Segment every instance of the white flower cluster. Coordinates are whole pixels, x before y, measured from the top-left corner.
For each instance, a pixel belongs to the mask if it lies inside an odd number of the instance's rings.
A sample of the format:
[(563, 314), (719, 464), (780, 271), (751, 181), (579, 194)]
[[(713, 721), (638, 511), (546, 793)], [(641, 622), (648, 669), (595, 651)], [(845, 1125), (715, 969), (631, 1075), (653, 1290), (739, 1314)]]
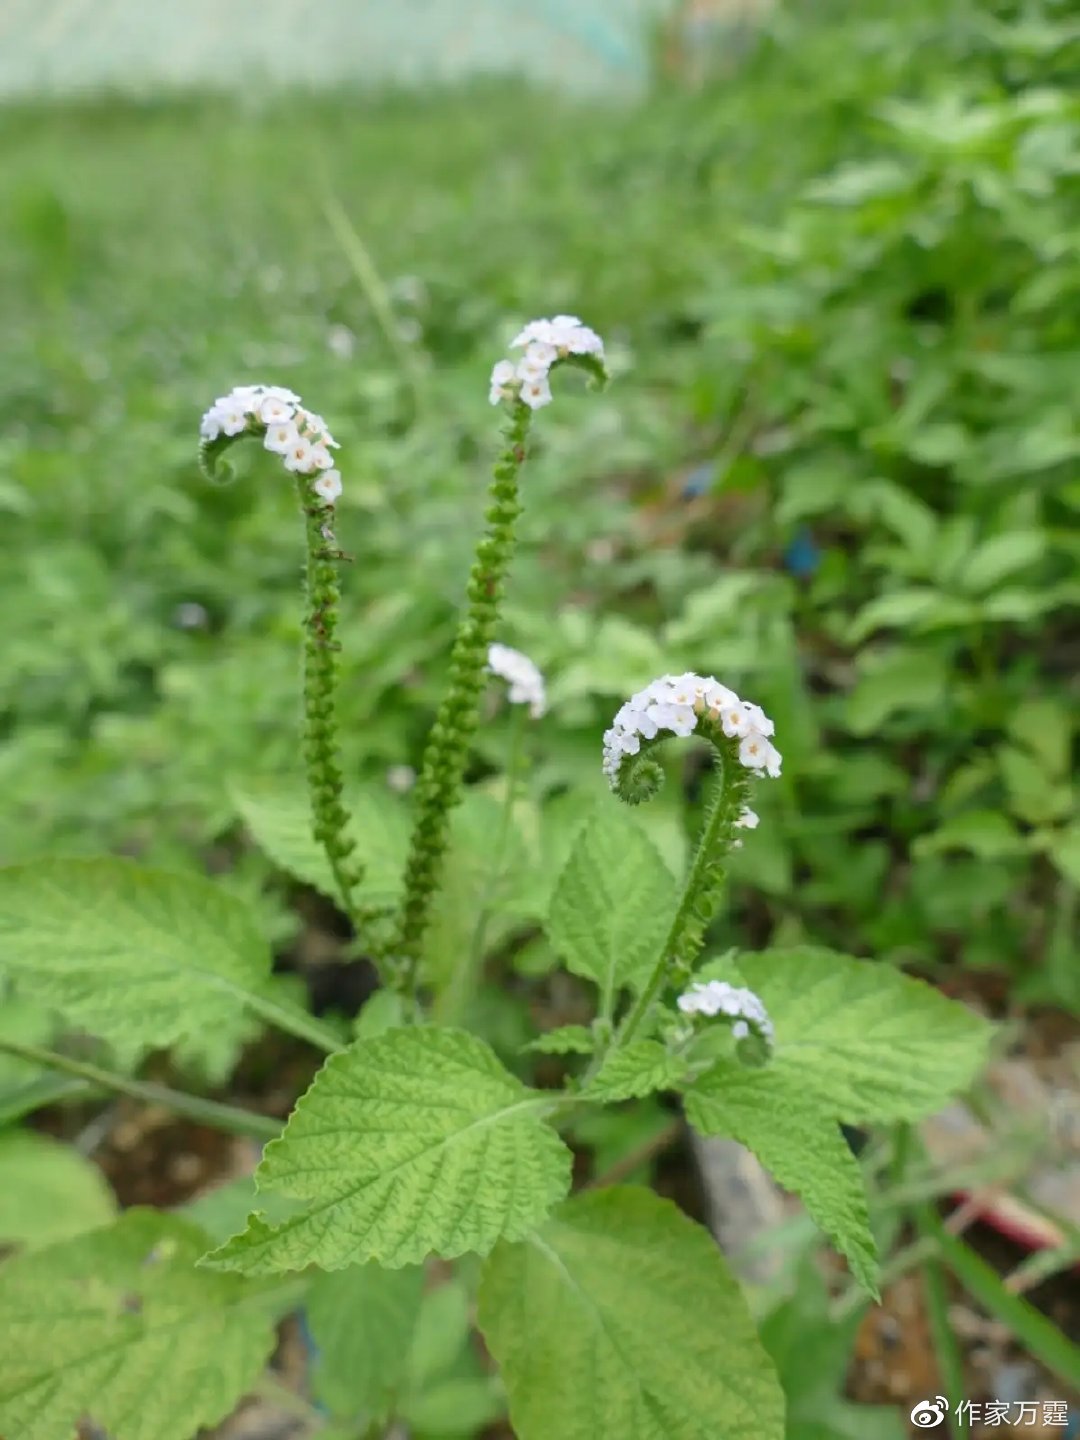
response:
[(748, 988), (734, 986), (724, 980), (696, 981), (677, 999), (677, 1006), (682, 1013), (690, 1015), (695, 1014), (711, 1017), (723, 1014), (736, 1020), (731, 1030), (736, 1039), (746, 1038), (750, 1030), (750, 1022), (769, 1042), (773, 1039), (774, 1027), (760, 998)]
[(324, 504), (332, 506), (342, 491), (341, 477), (330, 450), (339, 447), (322, 417), (303, 407), (299, 396), (290, 390), (275, 386), (251, 385), (235, 387), (228, 395), (218, 398), (201, 420), (200, 434), (204, 441), (214, 441), (222, 435), (231, 437), (259, 427), (264, 429), (264, 448), (282, 457), (286, 470), (315, 477), (311, 488)]
[[(739, 761), (746, 767), (774, 778), (780, 775), (782, 757), (771, 742), (775, 727), (759, 706), (744, 700), (714, 679), (689, 673), (678, 676), (665, 675), (647, 686), (619, 709), (611, 728), (604, 733), (603, 770), (614, 787), (623, 757), (639, 752), (641, 739), (652, 739), (663, 729), (683, 738), (693, 733), (701, 716), (706, 714), (721, 726), (726, 737), (739, 737)], [(759, 817), (747, 809), (736, 824), (755, 829)]]
[(516, 363), (509, 359), (500, 361), (494, 366), (491, 376), (489, 398), (492, 405), (518, 396), (530, 408), (537, 409), (551, 402), (552, 397), (548, 374), (554, 362), (571, 354), (592, 355), (603, 361), (604, 356), (603, 342), (598, 335), (574, 316), (558, 315), (549, 320), (541, 319), (528, 323), (511, 343), (511, 348), (525, 348), (524, 357)]
[(508, 682), (510, 688), (508, 697), (511, 703), (528, 704), (533, 718), (540, 718), (546, 710), (546, 694), (543, 676), (534, 663), (524, 654), (510, 647), (493, 643), (488, 650), (488, 670)]

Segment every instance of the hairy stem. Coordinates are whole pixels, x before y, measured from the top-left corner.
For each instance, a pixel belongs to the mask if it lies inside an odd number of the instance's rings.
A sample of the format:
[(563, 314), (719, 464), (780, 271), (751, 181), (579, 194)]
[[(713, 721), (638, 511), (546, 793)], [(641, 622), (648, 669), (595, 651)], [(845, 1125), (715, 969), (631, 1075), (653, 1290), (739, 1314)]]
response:
[(478, 545), (468, 584), (466, 612), (459, 626), (451, 654), (449, 684), (430, 733), (415, 794), (415, 816), (405, 870), (403, 898), (391, 951), (394, 965), (389, 982), (401, 992), (415, 994), (423, 940), (448, 841), (450, 811), (461, 801), (470, 745), (477, 728), (489, 646), (494, 638), (500, 602), (515, 542), (514, 526), (521, 509), (517, 479), (524, 458), (531, 411), (519, 400), (510, 413), (506, 433), (507, 444), (496, 465), (490, 489), (485, 532)]
[(516, 791), (516, 780), (527, 716), (527, 707), (516, 706), (510, 722), (510, 740), (504, 776), (505, 792), (492, 852), (492, 858), (478, 902), (477, 917), (466, 959), (453, 970), (443, 993), (435, 1002), (434, 1017), (437, 1023), (448, 1025), (460, 1024), (477, 985), (478, 977), (484, 961), (486, 938), (492, 915), (491, 907), (501, 880)]
[(284, 1123), (222, 1103), (186, 1094), (155, 1083), (131, 1079), (94, 1065), (39, 1047), (0, 1037), (0, 1051), (53, 1070), (79, 1078), (101, 1088), (125, 1095), (148, 1104), (160, 1106), (184, 1117), (230, 1133), (270, 1140), (280, 1135)]
[(338, 550), (331, 525), (333, 507), (320, 505), (312, 496), (307, 477), (297, 475), (297, 491), (305, 522), (306, 543), (304, 668), (303, 687), (304, 719), (304, 755), (315, 837), (325, 850), (343, 907), (355, 930), (366, 917), (353, 900), (353, 890), (362, 877), (361, 869), (350, 857), (356, 843), (348, 834), (349, 816), (343, 801), (343, 778), (337, 742), (336, 689), (340, 646), (336, 639), (340, 594), (336, 562), (346, 557)]
[(717, 909), (724, 877), (723, 861), (731, 847), (735, 823), (745, 805), (749, 789), (747, 773), (727, 747), (716, 746), (718, 772), (702, 831), (678, 906), (662, 948), (649, 979), (617, 1029), (610, 1049), (615, 1050), (629, 1043), (648, 1016), (666, 984), (688, 982), (694, 961), (703, 943), (706, 930)]

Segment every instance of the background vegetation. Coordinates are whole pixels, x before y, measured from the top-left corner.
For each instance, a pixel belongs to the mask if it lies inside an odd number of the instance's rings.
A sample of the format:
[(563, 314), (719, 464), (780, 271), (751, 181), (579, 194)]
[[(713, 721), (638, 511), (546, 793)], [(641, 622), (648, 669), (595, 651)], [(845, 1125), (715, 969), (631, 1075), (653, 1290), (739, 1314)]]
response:
[[(1080, 348), (1080, 29), (1067, 4), (919, 3), (792, 7), (734, 60), (726, 50), (700, 89), (659, 76), (646, 104), (613, 108), (498, 85), (378, 99), (247, 96), (145, 104), (99, 101), (0, 113), (0, 282), (6, 331), (0, 366), (6, 421), (0, 441), (0, 770), (3, 859), (111, 851), (215, 873), (265, 908), (288, 960), (307, 912), (247, 834), (260, 781), (296, 774), (299, 540), (292, 489), (255, 464), (243, 484), (211, 489), (194, 464), (198, 415), (231, 384), (262, 379), (294, 387), (328, 417), (343, 447), (339, 538), (350, 553), (342, 622), (346, 763), (366, 788), (373, 849), (394, 856), (397, 766), (416, 765), (440, 688), (495, 441), (485, 377), (519, 322), (539, 313), (578, 312), (607, 338), (616, 380), (601, 398), (558, 397), (565, 423), (541, 424), (502, 639), (531, 654), (549, 678), (550, 714), (531, 733), (530, 805), (559, 807), (568, 786), (601, 795), (599, 734), (626, 695), (664, 670), (715, 673), (775, 716), (785, 777), (761, 793), (762, 826), (740, 857), (718, 933), (722, 944), (822, 942), (941, 978), (988, 969), (1015, 1001), (1080, 1013), (1074, 937), (1080, 869), (1080, 818), (1071, 782), (1076, 698), (1080, 476), (1075, 380)], [(529, 983), (490, 989), (494, 1028), (533, 1029), (550, 955), (537, 943), (506, 961)], [(699, 780), (676, 755), (661, 830), (676, 850), (693, 821)], [(475, 761), (478, 787), (506, 753), (505, 719), (494, 714)], [(486, 854), (484, 816), (460, 837), (461, 866)], [(229, 1052), (195, 1056), (210, 1075), (227, 1073), (239, 1037)]]

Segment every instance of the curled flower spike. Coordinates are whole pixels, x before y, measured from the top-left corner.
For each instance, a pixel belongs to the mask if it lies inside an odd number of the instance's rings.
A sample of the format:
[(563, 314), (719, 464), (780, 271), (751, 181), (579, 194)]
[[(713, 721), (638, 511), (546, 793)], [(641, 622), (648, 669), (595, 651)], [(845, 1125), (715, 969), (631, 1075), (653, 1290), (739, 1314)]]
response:
[(261, 385), (241, 385), (216, 400), (200, 423), (200, 464), (211, 480), (219, 470), (229, 473), (223, 452), (241, 437), (261, 437), (264, 449), (282, 460), (285, 470), (293, 474), (304, 524), (306, 544), (303, 698), (303, 751), (311, 809), (312, 833), (325, 850), (345, 913), (356, 928), (365, 916), (353, 897), (363, 870), (351, 856), (356, 844), (348, 833), (349, 815), (344, 802), (344, 782), (338, 743), (336, 700), (339, 644), (336, 637), (341, 596), (335, 562), (349, 558), (338, 550), (333, 528), (333, 508), (343, 489), (331, 452), (337, 446), (323, 417), (301, 405), (300, 397), (286, 388)]
[(528, 704), (533, 718), (540, 718), (546, 711), (546, 692), (543, 676), (534, 663), (524, 654), (510, 647), (500, 644), (491, 644), (488, 651), (488, 670), (507, 682), (509, 686), (508, 700), (514, 704)]
[(606, 379), (603, 342), (600, 337), (577, 317), (561, 315), (553, 318), (536, 320), (527, 324), (511, 343), (511, 348), (523, 348), (525, 353), (518, 362), (504, 358), (494, 366), (490, 379), (489, 400), (494, 405), (507, 400), (516, 400), (536, 411), (551, 402), (550, 373), (563, 360), (575, 364), (601, 382)]
[(284, 388), (264, 385), (237, 386), (227, 395), (219, 397), (204, 415), (200, 425), (201, 448), (200, 458), (206, 474), (213, 479), (222, 453), (233, 440), (245, 435), (262, 436), (264, 449), (281, 457), (286, 471), (311, 478), (311, 497), (324, 506), (332, 507), (341, 493), (341, 476), (335, 468), (331, 450), (338, 447), (322, 417), (304, 407), (296, 393)]
[(745, 1039), (753, 1028), (771, 1043), (774, 1033), (773, 1025), (760, 998), (748, 988), (734, 986), (724, 980), (696, 981), (676, 1000), (678, 1008), (683, 1014), (710, 1017), (722, 1015), (735, 1019), (731, 1031), (736, 1039)]
[[(659, 785), (660, 773), (655, 763), (625, 766), (626, 758), (642, 754), (642, 742), (655, 740), (662, 731), (684, 738), (698, 730), (716, 743), (738, 740), (737, 759), (745, 769), (764, 773), (774, 778), (780, 775), (782, 757), (770, 740), (775, 727), (759, 706), (745, 701), (715, 679), (690, 673), (678, 676), (664, 675), (634, 695), (617, 713), (610, 728), (604, 733), (603, 770), (613, 788), (632, 803), (649, 797)], [(758, 819), (750, 810), (736, 822), (754, 829)]]

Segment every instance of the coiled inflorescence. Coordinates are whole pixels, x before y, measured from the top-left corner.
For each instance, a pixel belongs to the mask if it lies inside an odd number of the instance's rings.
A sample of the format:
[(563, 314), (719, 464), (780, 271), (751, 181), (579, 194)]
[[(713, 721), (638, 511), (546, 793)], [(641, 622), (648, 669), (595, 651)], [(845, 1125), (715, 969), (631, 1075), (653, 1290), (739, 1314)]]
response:
[(551, 403), (550, 372), (560, 361), (569, 361), (586, 370), (601, 382), (606, 378), (603, 342), (597, 334), (574, 316), (559, 315), (549, 320), (541, 319), (527, 324), (511, 343), (511, 348), (524, 348), (524, 356), (519, 360), (503, 359), (495, 365), (491, 374), (489, 400), (494, 405), (506, 400), (518, 400), (533, 411)]
[(695, 981), (677, 1000), (678, 1009), (685, 1015), (697, 1015), (710, 1018), (722, 1015), (733, 1019), (732, 1033), (736, 1039), (745, 1038), (753, 1027), (769, 1043), (773, 1038), (773, 1025), (762, 1001), (753, 991), (745, 987), (738, 987), (721, 980)]
[[(603, 738), (603, 769), (614, 791), (632, 805), (651, 798), (663, 780), (658, 764), (647, 757), (651, 744), (665, 733), (685, 738), (696, 732), (708, 738), (747, 771), (779, 777), (782, 758), (772, 743), (773, 723), (758, 706), (741, 698), (714, 678), (687, 673), (662, 676), (631, 697), (620, 709)], [(738, 823), (753, 829), (758, 819), (751, 810)]]
[(325, 506), (333, 506), (342, 491), (341, 475), (335, 467), (331, 449), (339, 448), (322, 416), (303, 407), (299, 396), (286, 388), (256, 384), (235, 387), (229, 394), (219, 397), (204, 415), (200, 426), (201, 458), (205, 471), (213, 478), (219, 456), (230, 442), (246, 435), (262, 435), (264, 449), (280, 457), (287, 471), (309, 478), (312, 498)]

